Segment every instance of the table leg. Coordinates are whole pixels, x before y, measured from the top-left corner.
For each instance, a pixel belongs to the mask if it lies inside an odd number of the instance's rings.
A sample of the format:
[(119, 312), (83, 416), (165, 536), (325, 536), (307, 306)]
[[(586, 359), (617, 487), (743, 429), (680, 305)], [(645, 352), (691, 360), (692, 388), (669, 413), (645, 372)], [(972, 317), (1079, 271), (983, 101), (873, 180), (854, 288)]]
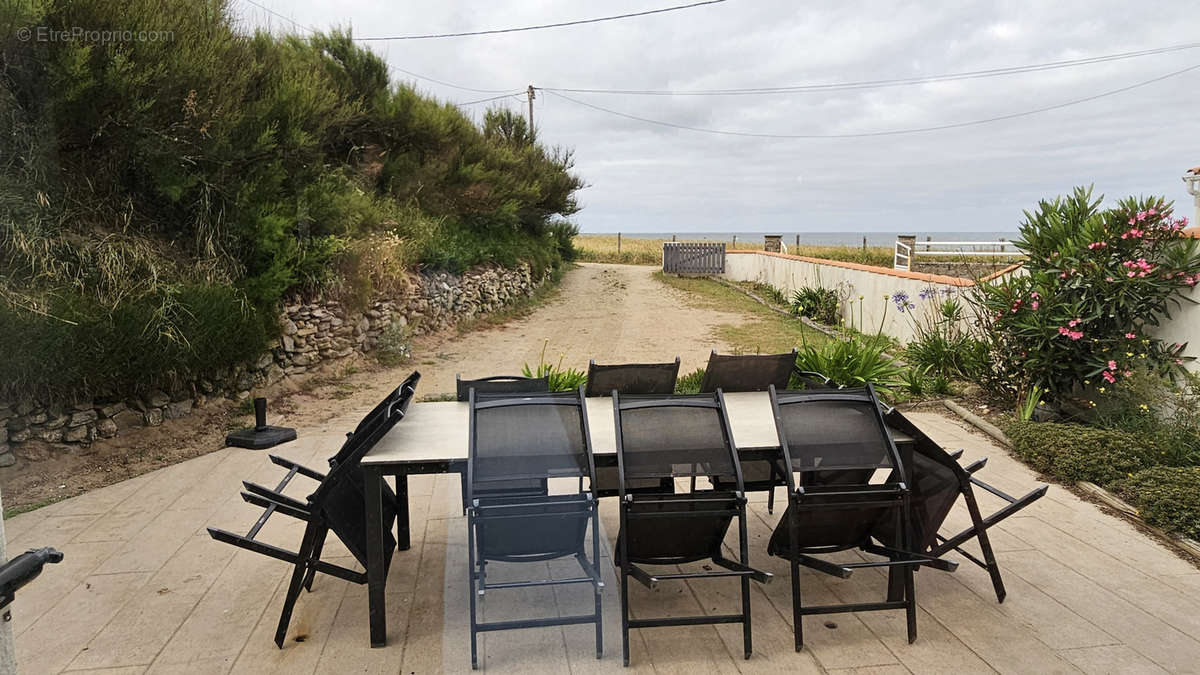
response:
[(381, 647), (386, 645), (386, 621), (385, 588), (386, 579), (385, 554), (383, 550), (382, 473), (378, 468), (364, 466), (366, 522), (367, 571), (369, 606), (370, 641), (371, 647)]
[(401, 473), (395, 476), (395, 493), (397, 500), (396, 537), (398, 550), (403, 551), (409, 550), (411, 546), (408, 483), (408, 474)]

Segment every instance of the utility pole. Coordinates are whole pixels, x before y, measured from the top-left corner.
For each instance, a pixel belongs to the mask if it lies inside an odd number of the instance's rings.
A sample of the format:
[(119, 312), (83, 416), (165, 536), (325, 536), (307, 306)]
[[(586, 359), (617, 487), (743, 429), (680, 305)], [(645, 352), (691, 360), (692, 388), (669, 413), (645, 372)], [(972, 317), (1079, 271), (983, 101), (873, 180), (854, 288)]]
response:
[(531, 83), (527, 89), (529, 130), (532, 137), (534, 127), (533, 110), (533, 102), (535, 98), (535, 89)]

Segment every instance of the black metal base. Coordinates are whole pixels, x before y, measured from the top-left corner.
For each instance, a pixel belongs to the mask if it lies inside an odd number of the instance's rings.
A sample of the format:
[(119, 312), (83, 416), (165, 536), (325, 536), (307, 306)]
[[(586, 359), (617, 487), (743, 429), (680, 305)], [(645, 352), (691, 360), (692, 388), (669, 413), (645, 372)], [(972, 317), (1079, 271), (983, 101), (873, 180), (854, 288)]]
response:
[(250, 427), (228, 434), (225, 441), (227, 446), (239, 447), (258, 450), (273, 447), (297, 439), (296, 429), (269, 425), (262, 427)]

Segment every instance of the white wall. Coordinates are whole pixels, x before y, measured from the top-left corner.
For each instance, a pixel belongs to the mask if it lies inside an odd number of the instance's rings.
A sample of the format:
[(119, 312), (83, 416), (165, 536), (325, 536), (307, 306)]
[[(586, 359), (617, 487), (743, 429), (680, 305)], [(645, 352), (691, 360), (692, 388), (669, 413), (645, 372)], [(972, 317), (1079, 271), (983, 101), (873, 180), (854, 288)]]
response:
[[(1184, 300), (1179, 308), (1171, 307), (1171, 319), (1163, 318), (1161, 325), (1151, 329), (1149, 333), (1170, 343), (1189, 344), (1185, 350), (1186, 355), (1197, 357), (1198, 361), (1184, 362), (1190, 371), (1200, 373), (1200, 305)], [(1196, 286), (1187, 297), (1196, 303), (1200, 303), (1200, 286)]]
[[(924, 288), (949, 289), (958, 292), (972, 286), (972, 281), (939, 275), (913, 273), (846, 263), (755, 252), (729, 252), (726, 256), (726, 270), (724, 278), (734, 281), (760, 282), (782, 290), (790, 296), (791, 292), (805, 286), (836, 289), (846, 301), (843, 306), (843, 318), (864, 333), (874, 334), (881, 326), (884, 333), (902, 342), (910, 341), (914, 335), (909, 314), (900, 313), (890, 299), (893, 293), (902, 290), (908, 293), (912, 303), (921, 305), (919, 294)], [(861, 326), (859, 318), (859, 299), (861, 295), (862, 313)]]

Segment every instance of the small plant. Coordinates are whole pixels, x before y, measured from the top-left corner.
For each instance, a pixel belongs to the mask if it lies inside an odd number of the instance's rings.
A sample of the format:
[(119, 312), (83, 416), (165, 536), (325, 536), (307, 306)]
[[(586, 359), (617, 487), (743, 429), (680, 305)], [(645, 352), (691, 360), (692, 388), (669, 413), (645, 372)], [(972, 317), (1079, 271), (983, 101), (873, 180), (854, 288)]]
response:
[(690, 373), (678, 377), (676, 381), (675, 390), (675, 394), (694, 394), (699, 393), (704, 378), (705, 372), (705, 368), (700, 368)]
[(899, 291), (891, 297), (899, 311), (907, 316), (915, 336), (905, 348), (905, 357), (913, 364), (945, 378), (960, 377), (971, 378), (983, 368), (987, 354), (986, 344), (970, 335), (964, 306), (954, 290), (928, 287), (918, 293), (920, 304), (913, 302), (905, 292)]
[(1138, 471), (1160, 464), (1161, 450), (1153, 441), (1137, 435), (1120, 431), (1099, 429), (1077, 424), (1022, 422), (1011, 422), (1001, 427), (1012, 442), (1016, 453), (1034, 468), (1060, 480), (1071, 482), (1084, 480), (1107, 486)]
[(581, 370), (570, 368), (562, 369), (562, 361), (565, 355), (561, 354), (557, 364), (551, 364), (545, 361), (545, 353), (549, 343), (548, 338), (544, 343), (536, 369), (531, 368), (528, 363), (523, 365), (522, 373), (525, 377), (536, 378), (547, 378), (550, 391), (567, 391), (576, 389), (585, 384), (587, 380), (587, 374)]
[(902, 377), (904, 390), (909, 394), (915, 397), (920, 397), (924, 395), (926, 391), (926, 382), (925, 377), (927, 370), (916, 367), (911, 367), (904, 372)]
[(1163, 463), (1175, 466), (1200, 465), (1200, 376), (1188, 375), (1178, 384), (1150, 373), (1139, 372), (1110, 387), (1098, 387), (1095, 398), (1090, 401), (1092, 414), (1090, 422), (1096, 426), (1128, 432), (1146, 438), (1153, 438), (1161, 448)]
[(379, 335), (375, 350), (375, 358), (382, 365), (391, 367), (400, 365), (410, 360), (412, 355), (411, 351), (410, 332), (409, 328), (393, 322)]
[(1038, 405), (1042, 404), (1041, 397), (1044, 392), (1042, 388), (1035, 385), (1029, 389), (1022, 404), (1017, 411), (1020, 421), (1031, 421)]
[(807, 317), (825, 325), (834, 326), (838, 325), (841, 318), (840, 299), (835, 291), (819, 287), (803, 287), (793, 293), (791, 310), (794, 315)]
[(852, 337), (829, 340), (817, 346), (804, 345), (798, 351), (796, 364), (801, 370), (814, 371), (822, 374), (841, 385), (854, 387), (873, 384), (880, 393), (891, 394), (892, 390), (903, 385), (904, 369), (885, 354), (881, 341), (875, 340), (860, 341)]

